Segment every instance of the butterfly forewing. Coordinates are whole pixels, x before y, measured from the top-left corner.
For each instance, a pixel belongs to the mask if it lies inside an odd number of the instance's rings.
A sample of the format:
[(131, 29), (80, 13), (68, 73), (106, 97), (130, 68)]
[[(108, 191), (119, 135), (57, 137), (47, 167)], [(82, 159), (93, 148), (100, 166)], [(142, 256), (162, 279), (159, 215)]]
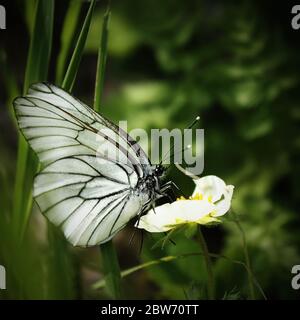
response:
[(34, 196), (42, 212), (55, 224), (61, 226), (66, 236), (72, 244), (82, 246), (90, 246), (108, 241), (134, 217), (140, 212), (148, 198), (147, 194), (140, 194), (133, 191), (139, 179), (151, 172), (151, 165), (145, 153), (127, 133), (60, 88), (49, 84), (40, 83), (31, 86), (27, 96), (15, 99), (14, 106), (19, 126), (32, 148), (37, 154), (42, 165), (42, 170), (36, 177), (34, 183)]

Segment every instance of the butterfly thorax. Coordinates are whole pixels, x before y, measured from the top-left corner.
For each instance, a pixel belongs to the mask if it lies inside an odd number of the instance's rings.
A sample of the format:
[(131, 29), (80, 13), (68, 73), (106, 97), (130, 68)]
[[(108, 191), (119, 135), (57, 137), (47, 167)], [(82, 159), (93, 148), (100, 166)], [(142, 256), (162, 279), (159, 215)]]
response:
[(143, 177), (140, 178), (137, 184), (137, 189), (139, 192), (146, 193), (149, 197), (151, 199), (155, 199), (157, 194), (160, 194), (160, 191), (161, 177), (164, 171), (163, 167), (159, 165), (157, 165), (152, 172)]
[(145, 177), (140, 178), (138, 182), (136, 187), (138, 191), (144, 193), (148, 193), (150, 196), (151, 199), (152, 192), (154, 196), (155, 194), (155, 193), (160, 191), (160, 186), (159, 177), (153, 174), (150, 174)]

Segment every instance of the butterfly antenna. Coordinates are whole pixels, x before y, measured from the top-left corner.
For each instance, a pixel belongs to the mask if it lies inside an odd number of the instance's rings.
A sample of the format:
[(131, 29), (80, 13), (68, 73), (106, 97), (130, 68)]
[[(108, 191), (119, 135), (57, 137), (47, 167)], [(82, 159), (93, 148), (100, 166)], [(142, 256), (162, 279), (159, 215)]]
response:
[(196, 123), (200, 120), (200, 116), (197, 116), (194, 120), (188, 127), (188, 129), (190, 129), (194, 127)]
[[(162, 165), (163, 161), (165, 160), (168, 155), (170, 155), (170, 158), (176, 154), (178, 154), (176, 153), (174, 153), (174, 149), (175, 145), (174, 146), (174, 141), (173, 141), (171, 146), (169, 150), (164, 156), (161, 160), (159, 164), (160, 165)], [(196, 123), (200, 120), (200, 116), (197, 116), (194, 120), (187, 128), (188, 129), (190, 129), (194, 127)], [(178, 152), (179, 153), (185, 151), (185, 149), (182, 149), (182, 150)]]
[(174, 150), (174, 141), (173, 141), (171, 146), (169, 150), (168, 151), (161, 160), (159, 164), (160, 165), (162, 165), (163, 162), (170, 153), (170, 156), (172, 155), (171, 152), (175, 151)]
[[(184, 148), (183, 148), (179, 151), (173, 154), (174, 155), (179, 154), (177, 153), (181, 153), (192, 148), (192, 146), (190, 145), (188, 145)], [(166, 171), (173, 165), (171, 164), (170, 164), (166, 167)]]

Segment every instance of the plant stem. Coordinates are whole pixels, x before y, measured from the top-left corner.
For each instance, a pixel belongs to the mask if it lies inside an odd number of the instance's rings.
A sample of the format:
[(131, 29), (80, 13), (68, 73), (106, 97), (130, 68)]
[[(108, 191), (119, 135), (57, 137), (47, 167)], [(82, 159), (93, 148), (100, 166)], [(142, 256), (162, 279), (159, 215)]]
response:
[[(193, 252), (195, 253), (180, 254), (182, 255), (174, 256), (167, 256), (141, 264), (125, 270), (121, 272), (121, 278), (128, 276), (140, 270), (156, 265), (163, 263), (167, 263), (177, 259), (180, 259), (193, 256), (204, 256), (203, 252)], [(235, 260), (223, 255), (213, 253), (209, 253), (210, 258), (220, 259), (224, 259), (231, 262), (231, 263), (236, 264), (242, 266), (247, 272), (251, 272), (248, 269), (247, 265), (243, 262), (238, 260)], [(253, 283), (257, 288), (260, 292), (264, 299), (267, 300), (267, 298), (262, 288), (257, 280), (253, 274), (252, 275), (253, 279)], [(101, 289), (105, 287), (105, 280), (101, 280), (93, 284), (92, 288), (95, 289)]]
[(214, 300), (215, 298), (214, 278), (213, 273), (212, 264), (206, 242), (203, 235), (200, 226), (197, 234), (199, 242), (200, 243), (203, 254), (205, 261), (207, 272), (208, 277), (207, 278), (207, 288), (208, 296), (209, 300)]
[(249, 270), (248, 275), (248, 279), (250, 296), (251, 300), (255, 300), (255, 293), (254, 286), (253, 281), (254, 283), (253, 276), (251, 266), (250, 258), (248, 250), (247, 242), (245, 233), (240, 223), (236, 214), (232, 211), (232, 213), (234, 217), (234, 221), (236, 224), (242, 236), (242, 244), (245, 258), (245, 262), (248, 269)]

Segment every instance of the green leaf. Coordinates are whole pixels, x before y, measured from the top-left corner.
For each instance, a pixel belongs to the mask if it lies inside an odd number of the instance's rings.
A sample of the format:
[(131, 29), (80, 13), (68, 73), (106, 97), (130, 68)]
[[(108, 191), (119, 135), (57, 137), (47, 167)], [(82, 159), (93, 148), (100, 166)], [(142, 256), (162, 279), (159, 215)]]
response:
[(72, 299), (76, 298), (76, 291), (74, 290), (76, 287), (75, 276), (77, 272), (75, 268), (76, 266), (74, 257), (69, 249), (69, 245), (60, 230), (50, 223), (48, 223), (48, 242), (49, 242), (47, 266), (48, 286), (47, 291), (49, 299)]
[(0, 62), (1, 72), (5, 81), (3, 81), (3, 83), (7, 97), (7, 105), (12, 122), (14, 123), (17, 128), (17, 123), (13, 108), (13, 101), (15, 97), (20, 95), (20, 91), (16, 80), (16, 77), (10, 65), (9, 65), (6, 52), (2, 49), (0, 49)]
[[(111, 296), (115, 299), (119, 299), (122, 297), (121, 282), (121, 276), (119, 263), (116, 250), (112, 241), (111, 240), (101, 245), (100, 246), (105, 276), (105, 281), (107, 290), (110, 296)], [(107, 51), (108, 33), (108, 26), (110, 14), (110, 10), (109, 5), (103, 19), (101, 36), (100, 43), (98, 51), (98, 55), (96, 77), (95, 87), (94, 102), (94, 108), (96, 112), (100, 112), (101, 98), (102, 100), (104, 82)]]
[(69, 91), (73, 91), (72, 90), (77, 73), (79, 66), (83, 53), (84, 48), (88, 34), (95, 5), (96, 1), (97, 0), (93, 0), (91, 3), (89, 8), (82, 28), (77, 41), (74, 52), (73, 52), (70, 63), (63, 81), (62, 86), (65, 90)]
[(103, 94), (104, 82), (105, 70), (107, 53), (108, 33), (108, 26), (110, 14), (110, 11), (109, 6), (103, 18), (102, 31), (101, 38), (98, 53), (97, 69), (96, 76), (95, 90), (94, 103), (94, 107), (95, 111), (99, 112), (100, 111), (100, 107)]
[[(35, 16), (27, 61), (23, 92), (26, 93), (31, 83), (46, 80), (47, 78), (52, 42), (54, 7), (54, 0), (38, 0), (36, 4)], [(37, 168), (37, 161), (31, 150), (29, 150), (27, 143), (21, 134), (19, 134), (19, 138), (18, 153), (16, 175), (14, 195), (14, 211), (13, 213), (16, 237), (22, 237), (26, 228), (30, 214), (32, 201), (31, 192), (33, 178)]]
[(68, 56), (70, 53), (70, 49), (74, 40), (74, 35), (76, 31), (78, 24), (78, 20), (82, 6), (82, 1), (70, 1), (69, 7), (66, 14), (61, 34), (61, 46), (58, 58), (56, 70), (56, 84), (62, 84), (63, 76), (66, 70), (66, 63)]
[(23, 93), (26, 94), (28, 89), (31, 84), (37, 81), (41, 81), (47, 79), (48, 70), (50, 58), (52, 43), (53, 26), (54, 10), (54, 0), (38, 0), (36, 8), (34, 28), (32, 34), (27, 62), (25, 75), (24, 88)]
[(106, 287), (110, 296), (111, 296), (115, 299), (119, 299), (122, 297), (121, 286), (121, 276), (120, 269), (116, 252), (112, 241), (108, 241), (100, 246), (101, 249), (103, 266), (105, 274), (105, 279)]
[(192, 239), (195, 235), (197, 231), (198, 227), (199, 226), (195, 223), (191, 223), (187, 224), (185, 229), (184, 232), (185, 236), (190, 239)]

